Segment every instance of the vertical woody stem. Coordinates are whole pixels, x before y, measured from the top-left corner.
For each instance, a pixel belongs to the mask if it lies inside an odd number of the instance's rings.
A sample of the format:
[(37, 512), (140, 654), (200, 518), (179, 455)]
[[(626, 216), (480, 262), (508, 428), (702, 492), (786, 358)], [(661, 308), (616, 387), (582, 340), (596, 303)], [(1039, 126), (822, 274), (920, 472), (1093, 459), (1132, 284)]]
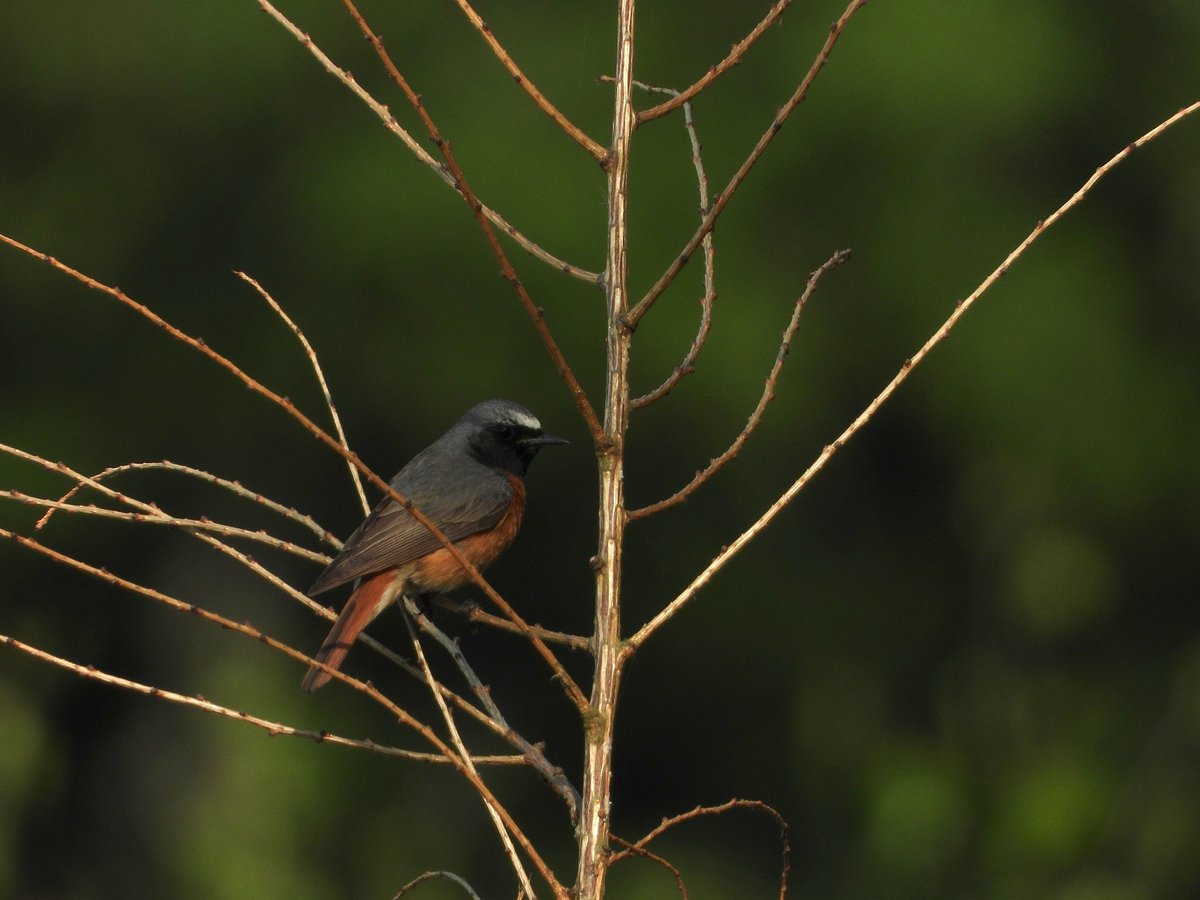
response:
[(613, 728), (622, 662), (620, 639), (620, 599), (623, 533), (626, 519), (623, 490), (624, 441), (629, 411), (628, 361), (631, 332), (623, 323), (628, 306), (627, 267), (627, 191), (629, 148), (635, 122), (633, 103), (633, 45), (635, 0), (618, 0), (618, 37), (614, 87), (615, 98), (612, 141), (608, 159), (608, 243), (605, 276), (607, 319), (607, 382), (603, 425), (608, 446), (599, 448), (600, 510), (594, 642), (595, 666), (589, 717), (585, 730), (585, 758), (576, 896), (580, 900), (599, 900), (604, 896), (610, 822)]

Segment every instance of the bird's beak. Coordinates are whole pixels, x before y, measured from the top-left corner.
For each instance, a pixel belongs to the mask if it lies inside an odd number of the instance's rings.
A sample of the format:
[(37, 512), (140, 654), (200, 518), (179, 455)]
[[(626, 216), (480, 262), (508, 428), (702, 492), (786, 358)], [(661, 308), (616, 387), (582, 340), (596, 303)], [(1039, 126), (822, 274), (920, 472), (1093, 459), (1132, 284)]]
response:
[(569, 443), (566, 439), (552, 435), (543, 434), (520, 439), (520, 443), (527, 446), (539, 447), (551, 445), (565, 445)]

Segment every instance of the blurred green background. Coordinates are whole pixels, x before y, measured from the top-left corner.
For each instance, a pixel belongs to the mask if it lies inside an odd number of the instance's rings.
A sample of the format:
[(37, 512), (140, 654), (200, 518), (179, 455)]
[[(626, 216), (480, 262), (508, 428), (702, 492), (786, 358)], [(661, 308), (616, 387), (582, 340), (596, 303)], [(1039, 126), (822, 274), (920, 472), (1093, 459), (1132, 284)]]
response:
[[(614, 831), (630, 839), (692, 805), (748, 796), (772, 803), (790, 820), (795, 897), (1160, 898), (1200, 895), (1200, 415), (1200, 164), (1200, 121), (1188, 121), (1130, 158), (1024, 258), (787, 512), (634, 660), (627, 673), (617, 733)], [(595, 476), (583, 426), (463, 204), (252, 2), (163, 3), (0, 5), (0, 230), (128, 292), (322, 419), (311, 373), (293, 338), (231, 269), (249, 271), (285, 305), (318, 349), (354, 446), (386, 476), (479, 398), (512, 396), (574, 442), (534, 465), (525, 531), (490, 579), (532, 621), (582, 634), (590, 628)], [(743, 427), (806, 275), (839, 247), (854, 247), (853, 261), (827, 277), (807, 311), (766, 422), (742, 455), (686, 505), (629, 530), (625, 606), (627, 631), (650, 617), (798, 475), (979, 281), (1116, 150), (1198, 95), (1200, 4), (1150, 0), (1096, 6), (1057, 0), (873, 3), (854, 19), (815, 86), (719, 223), (715, 327), (698, 369), (669, 399), (635, 416), (629, 437), (628, 498), (637, 506), (675, 490)], [(0, 897), (386, 897), (426, 868), (457, 870), (490, 898), (514, 894), (490, 825), (464, 782), (444, 770), (281, 737), (97, 684), (4, 649), (0, 654)], [(342, 464), (274, 408), (128, 310), (20, 253), (0, 249), (0, 439), (89, 473), (120, 462), (168, 458), (234, 477), (346, 534), (360, 517)], [(417, 740), (344, 688), (300, 694), (301, 667), (260, 646), (5, 545), (0, 547), (0, 631), (101, 669), (296, 725), (416, 747)], [(550, 250), (593, 270), (603, 264), (604, 182), (597, 167), (530, 105), (449, 1), (362, 6), (453, 145), (477, 193)], [(325, 624), (184, 535), (59, 515), (42, 536), (53, 546), (315, 650)], [(592, 136), (607, 141), (614, 28), (611, 4), (514, 2), (478, 7), (535, 82)], [(723, 185), (804, 73), (842, 4), (800, 2), (695, 109), (713, 188)], [(633, 149), (631, 272), (636, 294), (650, 285), (695, 227), (695, 185), (682, 124), (677, 115), (642, 128)], [(745, 811), (680, 828), (655, 847), (681, 868), (695, 898), (774, 897), (779, 869), (777, 831), (767, 818)], [(569, 708), (537, 659), (517, 640), (447, 620), (517, 726), (577, 778), (581, 739)], [(640, 5), (636, 75), (681, 88), (724, 55), (768, 5), (694, 0)], [(512, 258), (596, 403), (602, 402), (603, 314), (597, 290), (554, 274), (514, 248)], [(658, 384), (695, 333), (698, 261), (644, 321), (633, 349), (637, 389)], [(414, 129), (415, 120), (338, 3), (291, 0), (281, 7)], [(567, 881), (574, 870), (571, 832), (561, 806), (531, 773), (500, 772), (494, 784)], [(146, 474), (119, 483), (174, 512), (271, 525), (245, 504), (175, 476)], [(655, 864), (632, 861), (613, 870), (612, 897), (672, 897), (673, 880)], [(359, 648), (349, 666), (428, 716), (423, 690)], [(53, 494), (66, 482), (4, 455), (0, 484)], [(0, 508), (2, 527), (28, 532), (38, 514), (10, 502)], [(256, 551), (302, 587), (317, 568)], [(372, 632), (402, 648), (400, 617), (387, 615)], [(444, 881), (413, 896), (461, 897)]]

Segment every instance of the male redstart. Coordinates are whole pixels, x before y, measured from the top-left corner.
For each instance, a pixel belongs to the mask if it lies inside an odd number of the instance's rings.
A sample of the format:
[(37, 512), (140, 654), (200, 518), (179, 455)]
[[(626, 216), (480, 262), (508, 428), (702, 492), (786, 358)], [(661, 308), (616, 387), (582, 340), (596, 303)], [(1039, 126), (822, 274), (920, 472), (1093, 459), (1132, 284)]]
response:
[[(533, 458), (543, 446), (567, 443), (564, 439), (545, 434), (536, 416), (516, 402), (494, 399), (476, 405), (437, 440), (414, 457), (389, 483), (430, 519), (479, 570), (490, 564), (515, 539), (525, 507), (524, 477)], [(402, 505), (386, 495), (346, 542), (341, 551), (308, 591), (313, 596), (355, 579), (359, 581), (315, 658), (336, 670), (363, 628), (398, 597), (449, 592), (471, 578), (440, 541)], [(304, 691), (314, 691), (331, 679), (330, 673), (312, 666), (301, 683)]]

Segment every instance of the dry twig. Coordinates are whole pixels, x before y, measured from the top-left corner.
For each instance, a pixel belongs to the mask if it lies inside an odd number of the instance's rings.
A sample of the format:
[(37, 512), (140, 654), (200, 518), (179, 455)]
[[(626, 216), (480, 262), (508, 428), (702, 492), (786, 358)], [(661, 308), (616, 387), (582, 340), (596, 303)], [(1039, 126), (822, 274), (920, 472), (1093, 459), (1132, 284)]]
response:
[(419, 94), (415, 92), (391, 59), (378, 35), (368, 25), (351, 0), (342, 0), (345, 6), (368, 41), (372, 45), (392, 80), (397, 84), (421, 119), (453, 178), (456, 186), (472, 211), (483, 234), (499, 264), (504, 278), (510, 283), (527, 313), (586, 424), (594, 444), (598, 447), (604, 446), (608, 438), (583, 388), (563, 355), (546, 323), (543, 310), (535, 304), (522, 283), (497, 238), (490, 222), (482, 212), (482, 206), (469, 186), (447, 140), (443, 136), (425, 107)]
[(952, 313), (912, 357), (904, 361), (896, 375), (832, 443), (826, 445), (814, 461), (769, 508), (706, 566), (680, 594), (625, 642), (622, 653), (630, 656), (656, 631), (665, 624), (781, 512), (844, 445), (859, 432), (933, 348), (943, 341), (974, 303), (1006, 273), (1010, 267), (1040, 236), (1080, 202), (1101, 179), (1133, 152), (1200, 108), (1200, 100), (1181, 109), (1125, 147), (1093, 172), (1080, 188), (1047, 218), (1038, 222), (1033, 229), (979, 285), (969, 296), (957, 302)]
[[(433, 158), (398, 122), (385, 105), (379, 102), (357, 82), (351, 73), (339, 67), (314, 43), (309, 35), (302, 31), (267, 0), (259, 0), (259, 5), (313, 55), (326, 71), (347, 87), (377, 115), (389, 131), (400, 139), (417, 158), (434, 172), (443, 183), (457, 189), (455, 178), (447, 167)], [(599, 283), (600, 275), (570, 264), (554, 256), (527, 237), (492, 208), (480, 203), (480, 209), (487, 218), (531, 255), (557, 270), (574, 278), (591, 283)]]
[(466, 0), (454, 0), (517, 84), (532, 98), (536, 105), (562, 129), (568, 136), (586, 150), (595, 160), (603, 165), (608, 157), (606, 149), (588, 136), (577, 126), (566, 118), (540, 91), (520, 69), (500, 43), (489, 26)]
[(758, 403), (742, 430), (724, 452), (711, 460), (703, 470), (697, 472), (689, 483), (669, 497), (644, 507), (628, 511), (628, 519), (632, 521), (652, 515), (684, 502), (692, 493), (711, 478), (728, 462), (735, 457), (760, 423), (767, 406), (774, 396), (776, 384), (789, 351), (791, 342), (798, 327), (801, 314), (822, 276), (831, 269), (841, 265), (850, 255), (849, 249), (836, 252), (824, 263), (810, 275), (805, 289), (795, 303), (791, 319), (783, 334), (774, 364), (765, 380), (763, 391)]
[(630, 329), (635, 329), (643, 316), (672, 282), (700, 245), (705, 235), (711, 231), (717, 219), (736, 191), (795, 109), (806, 97), (810, 86), (827, 61), (834, 46), (849, 20), (860, 8), (866, 5), (867, 0), (851, 0), (842, 15), (832, 26), (826, 41), (803, 80), (791, 96), (779, 110), (749, 155), (714, 202), (701, 224), (666, 271), (644, 296), (624, 317), (624, 325)]
[(649, 109), (639, 112), (637, 118), (639, 124), (658, 118), (686, 103), (707, 87), (722, 74), (739, 63), (746, 52), (777, 19), (793, 0), (777, 0), (766, 15), (744, 39), (733, 45), (729, 54), (720, 62), (709, 69), (707, 73), (683, 91), (676, 91), (671, 99)]

